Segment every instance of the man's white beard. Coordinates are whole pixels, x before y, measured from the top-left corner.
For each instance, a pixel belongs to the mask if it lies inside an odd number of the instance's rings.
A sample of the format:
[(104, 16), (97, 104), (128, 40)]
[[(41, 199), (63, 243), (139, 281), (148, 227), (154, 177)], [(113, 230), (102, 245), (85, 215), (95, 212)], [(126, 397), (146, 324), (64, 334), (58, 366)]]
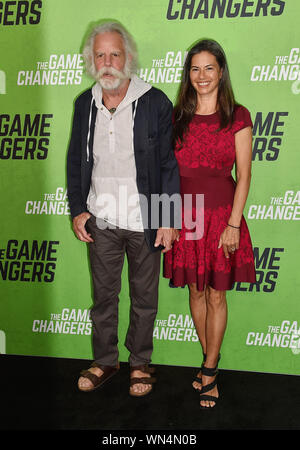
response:
[[(123, 81), (130, 78), (130, 72), (126, 64), (123, 72), (119, 71), (116, 69), (112, 67), (104, 67), (99, 70), (96, 74), (96, 79), (100, 84), (103, 89), (108, 90), (114, 90), (118, 89)], [(103, 77), (104, 74), (108, 74), (113, 76), (114, 78), (110, 79), (104, 78)]]

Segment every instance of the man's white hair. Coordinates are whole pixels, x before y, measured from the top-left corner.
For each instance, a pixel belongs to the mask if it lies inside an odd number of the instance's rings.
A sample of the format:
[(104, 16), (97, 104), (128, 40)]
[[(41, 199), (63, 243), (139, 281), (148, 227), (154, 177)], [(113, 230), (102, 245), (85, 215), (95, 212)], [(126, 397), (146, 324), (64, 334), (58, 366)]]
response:
[[(126, 64), (129, 68), (130, 74), (136, 73), (138, 64), (138, 57), (136, 45), (134, 40), (127, 30), (120, 24), (116, 22), (103, 22), (94, 26), (87, 39), (83, 48), (83, 56), (85, 64), (86, 71), (92, 78), (97, 79), (97, 71), (94, 62), (94, 58), (93, 49), (95, 37), (100, 34), (108, 32), (116, 32), (120, 34), (123, 40), (126, 56)], [(129, 61), (128, 57), (130, 54), (131, 60)]]

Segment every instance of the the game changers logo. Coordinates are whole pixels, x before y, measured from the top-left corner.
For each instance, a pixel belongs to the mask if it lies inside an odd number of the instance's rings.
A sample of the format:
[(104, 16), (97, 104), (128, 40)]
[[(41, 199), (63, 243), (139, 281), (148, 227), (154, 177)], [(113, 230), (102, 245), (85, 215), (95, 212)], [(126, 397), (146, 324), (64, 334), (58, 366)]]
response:
[(280, 0), (206, 0), (169, 0), (166, 16), (167, 20), (182, 20), (186, 19), (190, 20), (203, 19), (228, 18), (228, 19), (237, 17), (246, 18), (265, 16), (277, 16), (283, 14), (286, 1)]
[(39, 24), (41, 19), (42, 5), (42, 0), (20, 0), (18, 1), (0, 1), (0, 26), (11, 26), (18, 25), (16, 26), (29, 25), (35, 25)]
[(246, 346), (277, 347), (286, 348), (291, 350), (295, 355), (300, 354), (300, 328), (298, 322), (296, 321), (283, 320), (280, 325), (269, 325), (266, 332), (262, 332), (250, 331), (247, 336), (246, 341)]
[(53, 114), (37, 114), (33, 115), (28, 113), (23, 115), (19, 114), (12, 115), (8, 114), (0, 114), (0, 159), (29, 160), (37, 159), (42, 160), (46, 159), (48, 155), (48, 149), (50, 142), (50, 130)]
[(4, 71), (0, 71), (0, 95), (2, 94), (6, 94), (6, 75)]
[(278, 159), (281, 148), (284, 132), (285, 122), (289, 114), (288, 112), (271, 112), (265, 113), (261, 112), (257, 112), (253, 125), (253, 140), (252, 161), (274, 161)]
[(34, 70), (19, 70), (17, 77), (17, 85), (20, 86), (49, 85), (53, 86), (66, 85), (77, 85), (81, 84), (83, 72), (83, 58), (81, 54), (53, 54), (45, 61), (38, 61)]
[(156, 319), (153, 337), (158, 340), (177, 341), (188, 341), (197, 342), (199, 341), (193, 322), (192, 318), (188, 315), (183, 315), (169, 314), (168, 319)]
[(25, 206), (25, 214), (32, 215), (70, 215), (69, 203), (67, 199), (67, 191), (62, 187), (58, 187), (55, 192), (51, 193), (44, 193), (41, 200), (27, 200)]
[(183, 67), (187, 53), (187, 52), (169, 50), (163, 57), (157, 57), (152, 60), (151, 67), (140, 68), (138, 74), (140, 78), (149, 83), (155, 84), (164, 83), (168, 84), (173, 83), (180, 83)]
[(235, 289), (236, 291), (251, 292), (260, 292), (269, 293), (274, 292), (278, 278), (279, 274), (281, 257), (285, 250), (284, 248), (262, 248), (254, 247), (253, 251), (254, 255), (254, 259), (256, 272), (256, 283), (246, 283), (238, 282), (233, 285), (232, 289)]
[(86, 309), (73, 309), (65, 308), (59, 313), (51, 313), (49, 319), (33, 319), (32, 332), (37, 333), (67, 334), (76, 335), (91, 335), (92, 325), (90, 314), (90, 310)]
[(300, 49), (296, 47), (289, 49), (288, 54), (283, 56), (279, 55), (273, 57), (273, 64), (261, 65), (256, 65), (252, 67), (250, 79), (253, 82), (290, 81), (300, 81)]
[(272, 196), (267, 204), (251, 204), (248, 209), (247, 218), (251, 220), (266, 220), (295, 221), (300, 220), (300, 191), (288, 190), (279, 195)]
[(26, 240), (20, 241), (12, 239), (6, 243), (5, 247), (0, 248), (0, 278), (4, 281), (38, 282), (45, 282), (49, 283), (54, 281), (56, 266), (59, 241), (46, 241), (48, 240), (39, 241), (35, 240), (31, 241)]

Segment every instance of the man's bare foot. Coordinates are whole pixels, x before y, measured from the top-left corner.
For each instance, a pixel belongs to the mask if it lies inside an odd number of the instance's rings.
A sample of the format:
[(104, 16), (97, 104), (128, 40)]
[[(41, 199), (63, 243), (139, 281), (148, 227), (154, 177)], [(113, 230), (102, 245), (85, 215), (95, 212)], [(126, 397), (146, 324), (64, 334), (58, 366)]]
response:
[[(141, 396), (151, 391), (152, 387), (152, 384), (137, 383), (130, 386), (130, 391), (131, 395)], [(131, 371), (131, 379), (134, 378), (149, 378), (152, 376), (149, 374), (139, 370), (135, 370)]]
[[(94, 385), (92, 382), (92, 381), (85, 377), (81, 376), (78, 381), (78, 388), (83, 391), (88, 391), (94, 389)], [(96, 367), (92, 367), (88, 369), (88, 371), (95, 375), (99, 377), (103, 374), (103, 372), (100, 368)]]

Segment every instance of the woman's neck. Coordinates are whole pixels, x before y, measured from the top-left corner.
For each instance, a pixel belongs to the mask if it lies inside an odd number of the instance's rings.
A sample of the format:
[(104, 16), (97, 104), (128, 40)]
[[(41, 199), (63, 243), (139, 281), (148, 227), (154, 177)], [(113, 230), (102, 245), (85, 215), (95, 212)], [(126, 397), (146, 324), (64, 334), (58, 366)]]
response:
[(217, 97), (216, 95), (212, 96), (211, 95), (209, 96), (198, 96), (197, 99), (197, 103), (196, 112), (197, 114), (206, 115), (212, 114), (216, 112), (217, 110)]

